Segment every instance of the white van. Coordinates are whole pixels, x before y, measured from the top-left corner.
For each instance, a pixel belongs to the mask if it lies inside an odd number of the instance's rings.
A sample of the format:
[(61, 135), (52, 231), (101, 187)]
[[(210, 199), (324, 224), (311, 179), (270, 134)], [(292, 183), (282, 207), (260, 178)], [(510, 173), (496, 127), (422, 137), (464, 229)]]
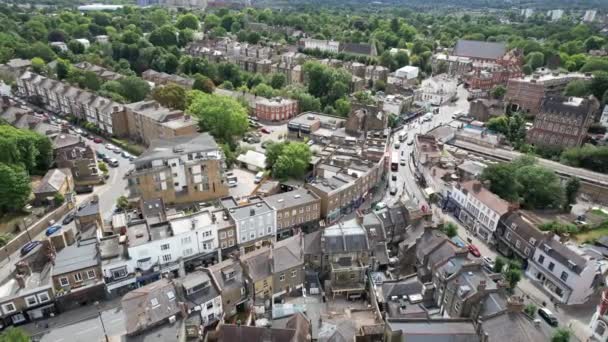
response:
[(254, 182), (256, 184), (257, 184), (261, 182), (264, 176), (264, 173), (263, 172), (259, 172), (255, 175)]

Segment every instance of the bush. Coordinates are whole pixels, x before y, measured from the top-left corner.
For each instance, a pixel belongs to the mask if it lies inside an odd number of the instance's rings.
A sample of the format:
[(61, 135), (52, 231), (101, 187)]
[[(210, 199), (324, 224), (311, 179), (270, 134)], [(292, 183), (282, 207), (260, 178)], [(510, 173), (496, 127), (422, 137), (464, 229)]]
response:
[(457, 235), (457, 227), (454, 223), (450, 222), (444, 225), (443, 224), (442, 231), (450, 238), (451, 238)]
[(138, 156), (143, 153), (144, 149), (141, 147), (137, 145), (131, 144), (125, 141), (115, 138), (111, 138), (112, 143), (118, 146), (122, 149), (136, 156)]
[(537, 306), (531, 303), (527, 305), (526, 305), (524, 309), (524, 312), (529, 316), (532, 318), (535, 318), (536, 313), (537, 309)]
[(571, 234), (575, 234), (579, 233), (579, 229), (576, 225), (567, 223), (563, 223), (555, 221), (550, 222), (539, 225), (539, 229), (543, 231), (550, 231), (555, 233), (559, 235), (562, 235), (566, 233)]
[(65, 197), (60, 193), (56, 193), (54, 196), (54, 201), (55, 205), (59, 206), (63, 204), (65, 201)]

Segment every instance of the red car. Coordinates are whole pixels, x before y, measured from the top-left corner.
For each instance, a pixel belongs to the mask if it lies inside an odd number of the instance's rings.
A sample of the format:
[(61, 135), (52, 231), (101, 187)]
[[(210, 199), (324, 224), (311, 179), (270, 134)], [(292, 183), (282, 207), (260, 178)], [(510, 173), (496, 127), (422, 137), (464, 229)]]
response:
[(469, 253), (470, 253), (476, 257), (480, 257), (481, 255), (477, 247), (472, 244), (470, 244), (467, 246)]
[(265, 134), (270, 134), (271, 132), (270, 130), (264, 127), (260, 129), (261, 132)]
[(101, 138), (97, 137), (92, 140), (96, 143), (102, 143), (103, 141)]

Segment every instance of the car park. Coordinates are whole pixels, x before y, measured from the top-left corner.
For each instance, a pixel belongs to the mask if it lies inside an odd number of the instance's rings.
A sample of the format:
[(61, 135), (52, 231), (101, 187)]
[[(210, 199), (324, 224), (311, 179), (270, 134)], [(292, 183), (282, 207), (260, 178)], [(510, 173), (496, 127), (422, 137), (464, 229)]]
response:
[(50, 226), (46, 229), (45, 234), (46, 236), (50, 236), (62, 228), (62, 226), (58, 224)]
[(539, 316), (545, 320), (549, 325), (554, 326), (558, 326), (558, 321), (554, 314), (549, 310), (546, 308), (539, 308), (538, 311)]
[(21, 256), (25, 256), (26, 255), (39, 245), (42, 243), (39, 241), (35, 241), (35, 240), (27, 243), (20, 249)]

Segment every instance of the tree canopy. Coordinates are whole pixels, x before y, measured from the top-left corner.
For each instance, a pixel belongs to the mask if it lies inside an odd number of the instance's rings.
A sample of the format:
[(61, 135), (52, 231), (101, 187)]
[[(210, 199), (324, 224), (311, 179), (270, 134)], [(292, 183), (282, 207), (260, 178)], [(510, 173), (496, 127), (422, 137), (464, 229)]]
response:
[(187, 111), (197, 118), (202, 131), (208, 132), (221, 142), (233, 143), (235, 137), (243, 135), (248, 130), (248, 117), (246, 109), (235, 99), (228, 97), (204, 93), (196, 90), (189, 95), (191, 98)]

